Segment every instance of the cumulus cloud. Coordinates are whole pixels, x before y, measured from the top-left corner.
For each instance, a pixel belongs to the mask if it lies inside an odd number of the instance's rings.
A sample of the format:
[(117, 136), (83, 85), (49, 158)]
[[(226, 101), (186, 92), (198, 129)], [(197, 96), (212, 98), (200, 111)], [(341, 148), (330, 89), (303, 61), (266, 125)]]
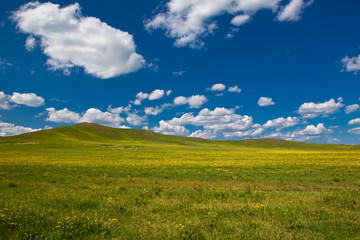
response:
[(346, 57), (342, 59), (342, 62), (344, 66), (344, 70), (348, 72), (353, 72), (357, 73), (360, 69), (360, 55), (359, 55), (356, 57), (349, 58), (347, 55)]
[[(128, 33), (112, 27), (94, 17), (86, 17), (82, 15), (80, 5), (77, 3), (61, 8), (58, 4), (54, 4), (49, 2), (44, 3), (40, 3), (36, 1), (25, 4), (12, 14), (12, 18), (17, 24), (17, 28), (21, 31), (39, 39), (43, 52), (48, 57), (47, 64), (54, 70), (64, 70), (65, 73), (69, 73), (70, 69), (76, 66), (84, 68), (85, 72), (99, 78), (106, 79), (129, 73), (134, 72), (143, 67), (145, 62), (142, 56), (136, 53), (136, 46), (132, 35)], [(34, 40), (28, 39), (27, 48), (32, 49), (35, 45)]]
[(83, 115), (80, 120), (80, 122), (92, 122), (108, 126), (115, 127), (119, 127), (122, 122), (124, 122), (124, 119), (119, 116), (118, 114), (110, 112), (103, 112), (98, 109), (94, 108), (89, 108)]
[(113, 106), (109, 105), (107, 110), (112, 113), (116, 114), (120, 114), (124, 112), (129, 112), (131, 109), (131, 105), (129, 105), (126, 107), (121, 107), (113, 108), (111, 107)]
[(134, 113), (128, 113), (128, 115), (126, 119), (127, 122), (132, 125), (137, 126), (144, 124), (147, 120), (147, 116), (140, 116)]
[(147, 93), (139, 92), (136, 96), (136, 100), (134, 102), (135, 105), (141, 105), (142, 101), (143, 100), (148, 98), (149, 94)]
[(239, 93), (243, 90), (241, 89), (236, 85), (232, 87), (231, 87), (228, 88), (229, 93), (230, 92), (237, 92)]
[(353, 119), (348, 122), (349, 125), (360, 125), (360, 118), (355, 118), (357, 119)]
[(8, 101), (8, 97), (4, 92), (0, 91), (0, 109), (10, 110), (9, 109), (11, 108), (9, 103)]
[(272, 101), (272, 98), (264, 97), (260, 97), (258, 101), (258, 105), (262, 107), (264, 106), (268, 106), (273, 105), (276, 103)]
[(226, 86), (225, 85), (221, 83), (216, 83), (218, 84), (214, 84), (210, 89), (212, 91), (222, 91), (226, 89)]
[(57, 111), (56, 109), (51, 107), (52, 108), (46, 108), (47, 113), (48, 111), (48, 116), (46, 120), (46, 121), (50, 121), (60, 123), (76, 123), (80, 122), (80, 116), (78, 113), (71, 111), (66, 108)]
[(136, 96), (136, 98), (141, 100), (146, 99), (148, 98), (149, 94), (147, 93), (139, 92)]
[(332, 133), (333, 131), (331, 129), (327, 129), (324, 125), (323, 123), (320, 123), (316, 126), (312, 125), (308, 125), (305, 129), (295, 132), (296, 135), (305, 136), (311, 136), (324, 134), (328, 133)]
[[(142, 92), (137, 93), (136, 98), (136, 99), (133, 103), (136, 105), (141, 105), (143, 100), (147, 99), (150, 100), (155, 100), (163, 98), (165, 94), (165, 91), (162, 89), (155, 89), (155, 90), (150, 93), (151, 94)], [(168, 96), (170, 95), (172, 91), (170, 90), (169, 89), (166, 93), (166, 96)]]
[(285, 128), (291, 127), (297, 125), (299, 122), (300, 121), (299, 118), (295, 117), (289, 117), (285, 118), (281, 117), (276, 119), (270, 120), (269, 120), (262, 126), (266, 129), (271, 128), (276, 128), (277, 131), (279, 131)]
[(175, 105), (186, 105), (187, 103), (187, 98), (182, 96), (181, 96), (174, 98), (174, 101), (173, 101)]
[(1, 91), (0, 92), (0, 109), (10, 110), (14, 105), (9, 104), (12, 103), (24, 105), (31, 107), (38, 107), (44, 105), (45, 99), (33, 93), (19, 93), (15, 92), (11, 95), (8, 95)]
[(156, 115), (160, 114), (163, 110), (164, 109), (157, 106), (155, 107), (146, 107), (145, 110), (145, 114), (150, 115)]
[(323, 123), (319, 123), (317, 126), (313, 125), (309, 125), (307, 126), (303, 129), (298, 129), (294, 131), (284, 132), (276, 132), (269, 134), (263, 137), (265, 137), (278, 138), (286, 140), (297, 141), (308, 141), (322, 137), (326, 136), (331, 133), (333, 133), (333, 130), (326, 128)]
[[(241, 133), (240, 132), (244, 132), (248, 131), (247, 133), (243, 134), (244, 136), (260, 134), (261, 130), (257, 130), (262, 127), (259, 125), (254, 125), (251, 117), (235, 114), (234, 109), (216, 108), (212, 111), (204, 107), (196, 116), (192, 113), (184, 113), (181, 117), (172, 119), (168, 121), (163, 121), (171, 126), (194, 126), (203, 128), (192, 133), (190, 136), (195, 137), (210, 138), (214, 138), (220, 135), (227, 137), (235, 136), (235, 135), (240, 137)], [(239, 132), (237, 134), (231, 134), (235, 132)]]
[(190, 108), (199, 108), (209, 100), (203, 95), (194, 95), (192, 96), (187, 98), (182, 96), (176, 97), (173, 102), (174, 102), (175, 105), (184, 105), (188, 104)]
[(344, 104), (342, 104), (342, 98), (338, 98), (338, 102), (337, 103), (334, 99), (330, 99), (329, 101), (322, 103), (317, 103), (311, 102), (302, 104), (298, 110), (298, 112), (303, 118), (307, 118), (312, 119), (321, 116), (327, 117), (328, 115), (336, 113), (340, 108), (344, 107)]
[(349, 114), (356, 111), (360, 108), (360, 105), (358, 104), (352, 104), (354, 105), (350, 105), (346, 106), (345, 111), (346, 114)]
[(360, 127), (356, 127), (358, 128), (355, 128), (348, 130), (348, 132), (353, 134), (360, 135)]
[(187, 100), (188, 104), (190, 108), (199, 108), (204, 104), (209, 101), (208, 100), (204, 95), (194, 95), (190, 97)]
[[(121, 124), (125, 122), (125, 121), (132, 125), (137, 126), (144, 124), (147, 120), (147, 116), (140, 116), (135, 113), (129, 113), (130, 107), (125, 107), (113, 108), (109, 107), (107, 111), (104, 112), (98, 109), (94, 108), (89, 108), (88, 110), (81, 114), (71, 111), (66, 108), (60, 110), (56, 110), (53, 108), (46, 108), (48, 115), (46, 121), (49, 121), (61, 123), (72, 123), (91, 122), (100, 124), (112, 127), (121, 128), (130, 128)], [(125, 119), (119, 115), (122, 113), (126, 114), (127, 117)]]
[[(282, 130), (299, 124), (300, 120), (298, 117), (279, 118), (267, 121), (264, 125), (258, 124), (254, 124), (251, 116), (235, 114), (235, 109), (217, 108), (210, 110), (204, 107), (198, 114), (190, 113), (186, 113), (181, 116), (166, 121), (162, 120), (159, 122), (159, 126), (154, 128), (154, 130), (167, 134), (178, 135), (186, 135), (187, 127), (198, 128), (188, 136), (210, 139), (215, 138), (244, 138), (248, 137), (252, 138), (267, 137), (296, 141), (307, 141), (315, 139), (324, 138), (329, 139), (329, 134), (333, 133), (333, 130), (325, 127), (323, 123), (319, 123), (318, 125), (309, 125), (303, 128), (298, 128), (292, 131), (282, 132)], [(271, 129), (275, 129), (277, 131), (268, 133)]]
[(327, 142), (330, 144), (339, 144), (341, 141), (341, 139), (335, 138), (330, 138)]
[(26, 40), (25, 47), (29, 52), (30, 50), (30, 52), (34, 50), (36, 46), (36, 39), (31, 35), (29, 35)]
[(151, 100), (156, 100), (162, 98), (164, 95), (164, 90), (160, 89), (158, 89), (154, 90), (151, 94), (150, 92), (148, 99)]
[(9, 136), (21, 134), (29, 132), (38, 131), (42, 129), (35, 129), (27, 127), (20, 126), (16, 126), (16, 125), (11, 123), (7, 123), (0, 121), (0, 136)]
[(213, 34), (218, 25), (216, 17), (226, 14), (234, 16), (231, 22), (234, 26), (239, 26), (249, 21), (250, 17), (254, 15), (258, 11), (265, 9), (275, 12), (282, 11), (278, 20), (297, 20), (306, 4), (301, 1), (300, 7), (297, 2), (300, 0), (294, 0), (286, 7), (278, 8), (282, 0), (202, 0), (198, 1), (180, 0), (170, 0), (165, 4), (164, 8), (157, 8), (162, 10), (153, 17), (144, 22), (146, 28), (150, 31), (157, 29), (164, 29), (167, 37), (176, 39), (174, 45), (178, 47), (188, 46), (192, 48), (201, 48), (204, 44), (202, 38), (210, 34)]
[(248, 22), (250, 20), (250, 16), (245, 14), (246, 15), (238, 15), (234, 17), (231, 21), (231, 25), (232, 24), (236, 26), (239, 26), (244, 24)]
[(196, 131), (190, 134), (189, 137), (201, 138), (208, 139), (212, 139), (216, 137), (218, 135), (211, 130), (196, 130)]
[(212, 111), (206, 108), (204, 108), (199, 112), (197, 116), (195, 116), (191, 113), (186, 113), (179, 118), (174, 118), (168, 122), (177, 125), (187, 125), (202, 126), (206, 129), (211, 129), (216, 131), (239, 130), (245, 130), (249, 128), (253, 125), (252, 122), (252, 118), (248, 116), (243, 116), (235, 114), (233, 109), (220, 108), (216, 108)]
[(162, 119), (159, 123), (159, 126), (153, 128), (152, 130), (158, 133), (160, 133), (168, 135), (172, 135), (185, 136), (189, 134), (189, 132), (184, 126), (174, 125), (170, 124), (170, 123), (163, 120)]
[(261, 135), (263, 133), (264, 129), (260, 127), (255, 127), (246, 131), (240, 131), (230, 132), (226, 132), (224, 133), (224, 137), (230, 138), (233, 137), (241, 138), (246, 137), (255, 137)]
[(303, 0), (292, 0), (289, 4), (284, 7), (282, 7), (277, 17), (279, 21), (296, 21), (300, 20), (301, 16), (302, 13), (304, 8), (311, 5), (313, 2), (313, 0), (307, 1), (307, 2)]
[(44, 98), (40, 97), (33, 93), (20, 93), (14, 92), (13, 95), (9, 96), (9, 101), (10, 101), (17, 104), (21, 104), (32, 107), (38, 107), (44, 105)]

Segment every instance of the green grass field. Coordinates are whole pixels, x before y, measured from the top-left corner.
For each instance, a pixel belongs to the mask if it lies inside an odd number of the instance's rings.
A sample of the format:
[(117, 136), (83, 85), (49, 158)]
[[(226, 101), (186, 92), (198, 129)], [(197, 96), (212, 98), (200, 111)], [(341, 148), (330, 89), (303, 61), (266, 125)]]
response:
[(93, 124), (81, 124), (71, 127), (65, 127), (0, 139), (0, 239), (7, 239), (360, 239), (360, 146), (339, 146), (298, 143), (271, 139), (235, 141), (215, 141), (168, 136), (141, 130), (112, 129)]

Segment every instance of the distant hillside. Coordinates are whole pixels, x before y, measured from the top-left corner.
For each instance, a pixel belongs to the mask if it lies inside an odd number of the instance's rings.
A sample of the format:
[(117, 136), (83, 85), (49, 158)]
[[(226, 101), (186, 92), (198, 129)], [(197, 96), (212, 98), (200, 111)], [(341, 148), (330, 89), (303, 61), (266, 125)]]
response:
[(176, 145), (188, 146), (205, 145), (203, 146), (234, 147), (260, 148), (277, 149), (303, 149), (326, 150), (360, 150), (360, 145), (352, 146), (319, 144), (296, 142), (270, 138), (266, 139), (254, 139), (219, 141), (188, 137), (173, 136), (156, 133), (147, 130), (129, 129), (123, 129), (107, 127), (94, 123), (81, 123), (70, 127), (64, 126), (52, 129), (27, 133), (15, 136), (5, 137), (0, 137), (0, 143), (31, 143), (54, 144), (72, 144), (76, 143), (81, 144), (134, 144), (132, 145), (143, 144)]
[(252, 147), (261, 148), (284, 149), (294, 149), (325, 150), (360, 150), (360, 145), (342, 145), (322, 144), (308, 143), (292, 141), (270, 138), (265, 138), (261, 139), (246, 139), (237, 141), (235, 140), (223, 141), (232, 145)]
[(15, 136), (4, 137), (0, 138), (0, 142), (15, 143), (33, 142), (34, 143), (112, 143), (119, 143), (124, 142), (133, 144), (140, 143), (151, 142), (151, 143), (183, 145), (195, 145), (205, 143), (209, 143), (212, 141), (199, 138), (193, 138), (174, 136), (164, 135), (146, 130), (113, 128), (104, 126), (94, 123), (81, 123), (76, 125), (68, 127), (69, 126), (62, 126), (57, 128), (27, 133)]

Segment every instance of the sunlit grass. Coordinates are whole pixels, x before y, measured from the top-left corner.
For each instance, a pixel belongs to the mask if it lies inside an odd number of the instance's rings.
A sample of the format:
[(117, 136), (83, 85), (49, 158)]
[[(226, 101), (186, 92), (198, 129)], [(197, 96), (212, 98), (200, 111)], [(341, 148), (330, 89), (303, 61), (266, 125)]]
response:
[(137, 144), (127, 141), (120, 144), (31, 144), (0, 143), (0, 235), (2, 239), (270, 239), (360, 239), (360, 156), (358, 151), (273, 150), (229, 146), (215, 147), (209, 145), (189, 146), (148, 144)]

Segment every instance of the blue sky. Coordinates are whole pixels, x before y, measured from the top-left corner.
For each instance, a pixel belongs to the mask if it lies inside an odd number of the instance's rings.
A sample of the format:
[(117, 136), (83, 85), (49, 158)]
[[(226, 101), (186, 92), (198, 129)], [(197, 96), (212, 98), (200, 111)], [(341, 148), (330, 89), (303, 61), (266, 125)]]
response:
[(360, 144), (360, 96), (359, 92), (360, 48), (360, 33), (358, 29), (360, 2), (353, 0), (346, 1), (264, 0), (210, 0), (194, 1), (178, 0), (156, 1), (77, 1), (30, 2), (13, 0), (0, 2), (0, 136), (7, 136), (42, 129), (87, 122), (94, 122), (113, 127), (145, 129), (167, 134), (218, 139), (234, 139), (271, 137), (299, 141), (344, 144)]

